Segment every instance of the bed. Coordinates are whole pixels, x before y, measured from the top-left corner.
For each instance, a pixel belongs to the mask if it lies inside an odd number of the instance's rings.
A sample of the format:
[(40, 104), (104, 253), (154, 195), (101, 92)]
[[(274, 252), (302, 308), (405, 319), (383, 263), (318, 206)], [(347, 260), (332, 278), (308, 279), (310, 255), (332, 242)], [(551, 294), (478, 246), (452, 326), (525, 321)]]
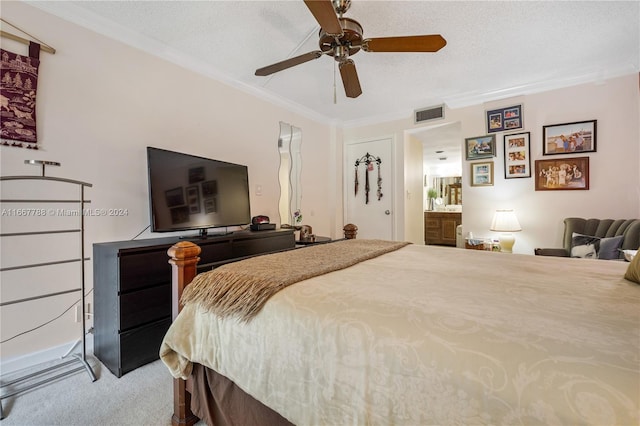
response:
[[(190, 408), (209, 424), (294, 424), (298, 425), (395, 424), (599, 424), (636, 425), (640, 423), (640, 285), (624, 279), (628, 262), (545, 257), (419, 245), (390, 245), (391, 249), (345, 266), (345, 252), (364, 253), (369, 240), (348, 240), (262, 256), (233, 264), (243, 275), (272, 265), (282, 277), (283, 271), (309, 269), (305, 261), (325, 265), (337, 256), (338, 267), (282, 286), (249, 309), (214, 305), (202, 297), (193, 297), (180, 309), (175, 299), (176, 318), (163, 341), (159, 354), (174, 378), (174, 424), (194, 423)], [(198, 247), (184, 241), (171, 249), (176, 299), (195, 276)], [(209, 278), (199, 274), (193, 287), (206, 287)], [(258, 293), (252, 283), (245, 293)], [(230, 287), (217, 293), (231, 293)]]

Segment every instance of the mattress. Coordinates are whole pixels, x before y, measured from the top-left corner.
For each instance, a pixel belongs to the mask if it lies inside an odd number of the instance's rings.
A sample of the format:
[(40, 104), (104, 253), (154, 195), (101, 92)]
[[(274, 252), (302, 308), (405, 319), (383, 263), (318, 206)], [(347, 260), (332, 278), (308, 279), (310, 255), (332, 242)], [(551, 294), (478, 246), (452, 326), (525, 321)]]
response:
[(209, 313), (194, 303), (186, 305), (166, 335), (159, 353), (174, 377), (188, 377), (195, 362), (230, 378), (237, 386), (296, 425), (335, 424), (638, 424), (640, 419), (640, 286), (624, 279), (625, 262), (533, 256), (427, 246), (411, 245), (341, 270), (304, 280), (280, 291), (248, 322)]

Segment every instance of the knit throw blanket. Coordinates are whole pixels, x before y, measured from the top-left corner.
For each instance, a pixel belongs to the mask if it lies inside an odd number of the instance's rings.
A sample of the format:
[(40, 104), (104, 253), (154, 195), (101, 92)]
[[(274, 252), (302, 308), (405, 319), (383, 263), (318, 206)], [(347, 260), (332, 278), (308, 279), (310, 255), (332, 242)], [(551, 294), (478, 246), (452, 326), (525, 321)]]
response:
[(365, 260), (370, 259), (406, 246), (409, 242), (398, 242), (379, 240), (363, 240), (351, 239), (328, 244), (320, 244), (289, 251), (260, 256), (228, 264), (196, 276), (190, 285), (185, 288), (181, 301), (182, 304), (195, 303), (205, 310), (221, 316), (236, 316), (245, 321), (250, 320), (258, 313), (270, 297), (285, 287), (303, 280), (349, 267)]

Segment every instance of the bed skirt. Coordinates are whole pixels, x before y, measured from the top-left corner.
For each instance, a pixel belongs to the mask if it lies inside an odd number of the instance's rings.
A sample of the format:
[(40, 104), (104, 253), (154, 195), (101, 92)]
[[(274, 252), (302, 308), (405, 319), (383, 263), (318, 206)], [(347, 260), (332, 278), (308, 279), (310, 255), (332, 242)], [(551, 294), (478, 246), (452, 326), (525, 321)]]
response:
[(191, 395), (191, 411), (208, 425), (213, 426), (247, 426), (251, 425), (272, 426), (294, 426), (289, 421), (242, 390), (229, 379), (213, 370), (194, 362), (192, 374), (187, 382), (187, 388)]

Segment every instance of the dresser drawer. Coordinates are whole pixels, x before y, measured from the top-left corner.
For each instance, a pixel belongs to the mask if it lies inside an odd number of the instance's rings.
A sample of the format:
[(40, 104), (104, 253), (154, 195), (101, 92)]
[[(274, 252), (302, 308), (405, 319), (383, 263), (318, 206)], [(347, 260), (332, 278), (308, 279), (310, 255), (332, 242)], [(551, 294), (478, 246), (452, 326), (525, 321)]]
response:
[(156, 287), (136, 291), (121, 295), (120, 300), (120, 332), (136, 327), (142, 324), (158, 320), (164, 318), (171, 317), (171, 284), (167, 283)]
[(263, 254), (288, 249), (295, 245), (295, 237), (293, 233), (281, 233), (277, 236), (272, 238), (258, 239), (249, 239), (243, 240), (239, 239), (233, 242), (233, 258), (239, 258), (260, 254)]
[(121, 255), (119, 265), (119, 292), (125, 292), (152, 285), (169, 282), (171, 281), (171, 266), (168, 262), (169, 259), (166, 250), (157, 250), (154, 252), (146, 252), (131, 254)]
[(121, 358), (121, 364), (118, 377), (140, 366), (153, 361), (159, 358), (159, 351), (162, 340), (168, 329), (171, 323), (171, 318), (143, 326), (127, 332), (120, 335)]
[(201, 260), (199, 264), (204, 264), (217, 262), (221, 261), (226, 260), (232, 257), (232, 243), (229, 241), (224, 241), (220, 242), (216, 242), (207, 244), (200, 244), (201, 252), (199, 256)]

